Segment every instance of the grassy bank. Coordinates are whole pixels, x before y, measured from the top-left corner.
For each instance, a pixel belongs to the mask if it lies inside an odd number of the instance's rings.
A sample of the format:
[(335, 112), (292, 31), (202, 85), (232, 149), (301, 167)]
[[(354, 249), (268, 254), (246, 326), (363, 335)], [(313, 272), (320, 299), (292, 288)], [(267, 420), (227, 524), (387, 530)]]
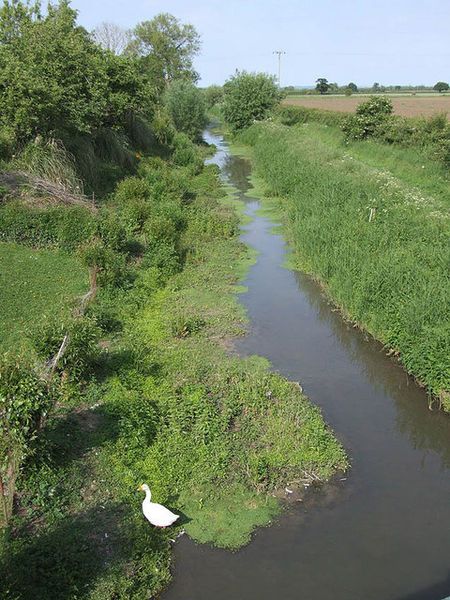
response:
[(42, 249), (37, 250), (12, 243), (0, 243), (0, 351), (14, 350), (27, 345), (27, 334), (47, 315), (68, 312), (77, 297), (86, 292), (89, 287), (87, 270), (77, 258), (57, 250)]
[(253, 157), (257, 173), (265, 183), (267, 195), (275, 197), (299, 266), (319, 279), (345, 315), (382, 341), (390, 352), (398, 356), (407, 370), (430, 390), (449, 410), (450, 370), (448, 360), (450, 339), (448, 299), (450, 291), (449, 272), (449, 183), (444, 168), (414, 149), (391, 147), (371, 141), (344, 143), (342, 133), (335, 127), (311, 122), (289, 128), (277, 123), (255, 124), (241, 135), (240, 141), (253, 146)]
[(90, 307), (88, 317), (102, 329), (101, 354), (57, 409), (37, 441), (19, 480), (16, 510), (8, 536), (3, 541), (0, 584), (3, 598), (88, 598), (95, 600), (150, 597), (163, 588), (170, 578), (170, 539), (178, 532), (153, 529), (141, 515), (139, 485), (144, 481), (151, 486), (154, 500), (164, 503), (182, 515), (181, 525), (194, 539), (233, 549), (247, 542), (254, 527), (269, 523), (281, 508), (272, 494), (286, 483), (325, 479), (348, 464), (343, 450), (324, 423), (319, 411), (308, 402), (297, 386), (270, 371), (267, 362), (257, 357), (243, 360), (229, 354), (231, 337), (244, 333), (246, 317), (237, 297), (238, 283), (254, 257), (239, 240), (238, 219), (233, 200), (223, 195), (214, 166), (194, 170), (142, 161), (139, 177), (124, 182), (111, 202), (139, 243), (151, 249), (132, 259), (129, 274), (119, 285), (102, 285), (95, 302)]

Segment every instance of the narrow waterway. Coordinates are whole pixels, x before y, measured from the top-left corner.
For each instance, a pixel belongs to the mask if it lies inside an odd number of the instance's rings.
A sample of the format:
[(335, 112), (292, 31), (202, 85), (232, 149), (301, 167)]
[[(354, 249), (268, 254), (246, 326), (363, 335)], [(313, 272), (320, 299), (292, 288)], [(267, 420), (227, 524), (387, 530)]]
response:
[(252, 543), (236, 554), (196, 544), (184, 536), (176, 545), (173, 583), (164, 596), (166, 600), (439, 600), (450, 595), (450, 417), (429, 409), (426, 395), (393, 360), (386, 357), (380, 345), (343, 321), (327, 302), (318, 286), (307, 275), (282, 268), (286, 247), (283, 238), (272, 231), (272, 222), (257, 214), (258, 200), (243, 196), (249, 189), (250, 162), (230, 154), (222, 137), (209, 132), (206, 140), (219, 148), (213, 161), (220, 166), (224, 179), (238, 189), (252, 221), (243, 231), (243, 240), (258, 250), (259, 256), (245, 283), (248, 289), (241, 297), (250, 317), (250, 332), (236, 345), (240, 354), (262, 354), (286, 377), (300, 382), (311, 401), (321, 407), (325, 417), (349, 452), (353, 464), (347, 480), (326, 490), (314, 493), (309, 501), (291, 506), (275, 524), (254, 534)]

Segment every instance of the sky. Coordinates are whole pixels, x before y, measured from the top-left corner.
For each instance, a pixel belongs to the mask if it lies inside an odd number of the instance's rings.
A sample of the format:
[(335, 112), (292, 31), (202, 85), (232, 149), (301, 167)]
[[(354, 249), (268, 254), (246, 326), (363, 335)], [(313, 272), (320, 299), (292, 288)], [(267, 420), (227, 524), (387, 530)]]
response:
[(72, 0), (72, 6), (79, 11), (79, 22), (90, 30), (103, 21), (113, 22), (125, 28), (130, 28), (141, 21), (150, 19), (160, 12), (169, 12), (185, 23), (193, 24), (202, 37), (202, 51), (195, 61), (195, 66), (201, 77), (200, 85), (221, 84), (237, 70), (258, 71), (277, 74), (279, 61), (273, 51), (282, 50), (281, 85), (313, 85), (317, 77), (324, 77), (341, 85), (352, 81), (361, 86), (378, 82), (383, 85), (408, 84), (434, 85), (438, 80), (450, 81), (450, 0), (170, 0)]

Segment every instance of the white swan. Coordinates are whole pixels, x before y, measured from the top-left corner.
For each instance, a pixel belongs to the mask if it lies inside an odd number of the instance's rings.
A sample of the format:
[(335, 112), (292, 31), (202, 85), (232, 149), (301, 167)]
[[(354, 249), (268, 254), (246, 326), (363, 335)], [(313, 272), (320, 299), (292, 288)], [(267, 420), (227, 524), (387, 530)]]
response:
[(142, 509), (144, 515), (152, 525), (159, 527), (166, 527), (172, 525), (180, 516), (173, 513), (165, 507), (159, 504), (151, 502), (151, 492), (149, 486), (146, 484), (142, 484), (138, 489), (145, 492), (146, 496), (142, 503)]

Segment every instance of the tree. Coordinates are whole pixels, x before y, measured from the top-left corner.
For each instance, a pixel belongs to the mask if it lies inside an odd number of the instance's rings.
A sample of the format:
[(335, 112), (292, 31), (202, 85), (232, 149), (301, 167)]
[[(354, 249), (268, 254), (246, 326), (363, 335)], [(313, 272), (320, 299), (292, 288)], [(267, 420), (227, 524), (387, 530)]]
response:
[(372, 87), (372, 91), (375, 93), (378, 93), (380, 90), (380, 84), (377, 82), (375, 82)]
[(329, 84), (327, 79), (325, 78), (318, 78), (316, 81), (316, 89), (320, 94), (324, 94), (327, 93), (330, 88), (330, 84)]
[(151, 20), (142, 22), (136, 26), (133, 32), (133, 38), (128, 47), (127, 52), (140, 56), (144, 67), (151, 75), (154, 85), (161, 93), (164, 89), (166, 84), (176, 79), (185, 79), (192, 82), (198, 81), (198, 75), (193, 66), (193, 59), (199, 52), (201, 44), (199, 35), (192, 25), (180, 23), (173, 15), (163, 13), (156, 16)]
[(206, 102), (208, 108), (211, 108), (223, 100), (224, 92), (222, 86), (212, 85), (207, 88), (204, 91), (205, 98)]
[(177, 130), (185, 133), (193, 140), (199, 139), (206, 124), (206, 111), (204, 97), (201, 91), (192, 83), (188, 81), (178, 80), (171, 83), (165, 94), (165, 102), (168, 112), (172, 119)]
[[(100, 123), (106, 107), (106, 97), (107, 79), (104, 67), (102, 50), (94, 44), (86, 30), (76, 25), (76, 13), (65, 1), (56, 6), (49, 5), (45, 19), (36, 11), (32, 13), (24, 8), (26, 4), (14, 0), (5, 3), (0, 12), (0, 31), (4, 41), (0, 46), (0, 120), (13, 128), (21, 139), (27, 138), (38, 133), (47, 133), (62, 128), (73, 131), (88, 132)], [(12, 27), (11, 15), (14, 11), (15, 21)]]
[(50, 5), (46, 16), (41, 16), (38, 5), (31, 10), (26, 2), (13, 0), (5, 3), (0, 11), (0, 104), (0, 125), (12, 130), (19, 142), (25, 142), (37, 135), (70, 139), (72, 134), (89, 134), (103, 127), (119, 127), (124, 125), (130, 112), (151, 111), (152, 99), (149, 82), (143, 74), (137, 61), (131, 57), (117, 56), (97, 45), (87, 31), (76, 23), (77, 14), (65, 0), (54, 6)]
[(438, 81), (433, 87), (433, 89), (440, 93), (444, 92), (449, 90), (450, 87), (448, 83), (442, 81)]
[(120, 27), (113, 23), (103, 22), (94, 29), (92, 33), (94, 39), (101, 47), (118, 55), (122, 54), (127, 47), (130, 41), (130, 32)]
[(358, 88), (356, 84), (352, 82), (350, 82), (347, 86), (348, 89), (351, 90), (352, 93), (354, 93), (358, 92)]
[(274, 77), (263, 73), (250, 73), (237, 71), (236, 74), (227, 81), (224, 86), (225, 95), (223, 105), (223, 113), (226, 121), (234, 131), (248, 127), (256, 120), (263, 120), (271, 110), (280, 102), (280, 94)]

